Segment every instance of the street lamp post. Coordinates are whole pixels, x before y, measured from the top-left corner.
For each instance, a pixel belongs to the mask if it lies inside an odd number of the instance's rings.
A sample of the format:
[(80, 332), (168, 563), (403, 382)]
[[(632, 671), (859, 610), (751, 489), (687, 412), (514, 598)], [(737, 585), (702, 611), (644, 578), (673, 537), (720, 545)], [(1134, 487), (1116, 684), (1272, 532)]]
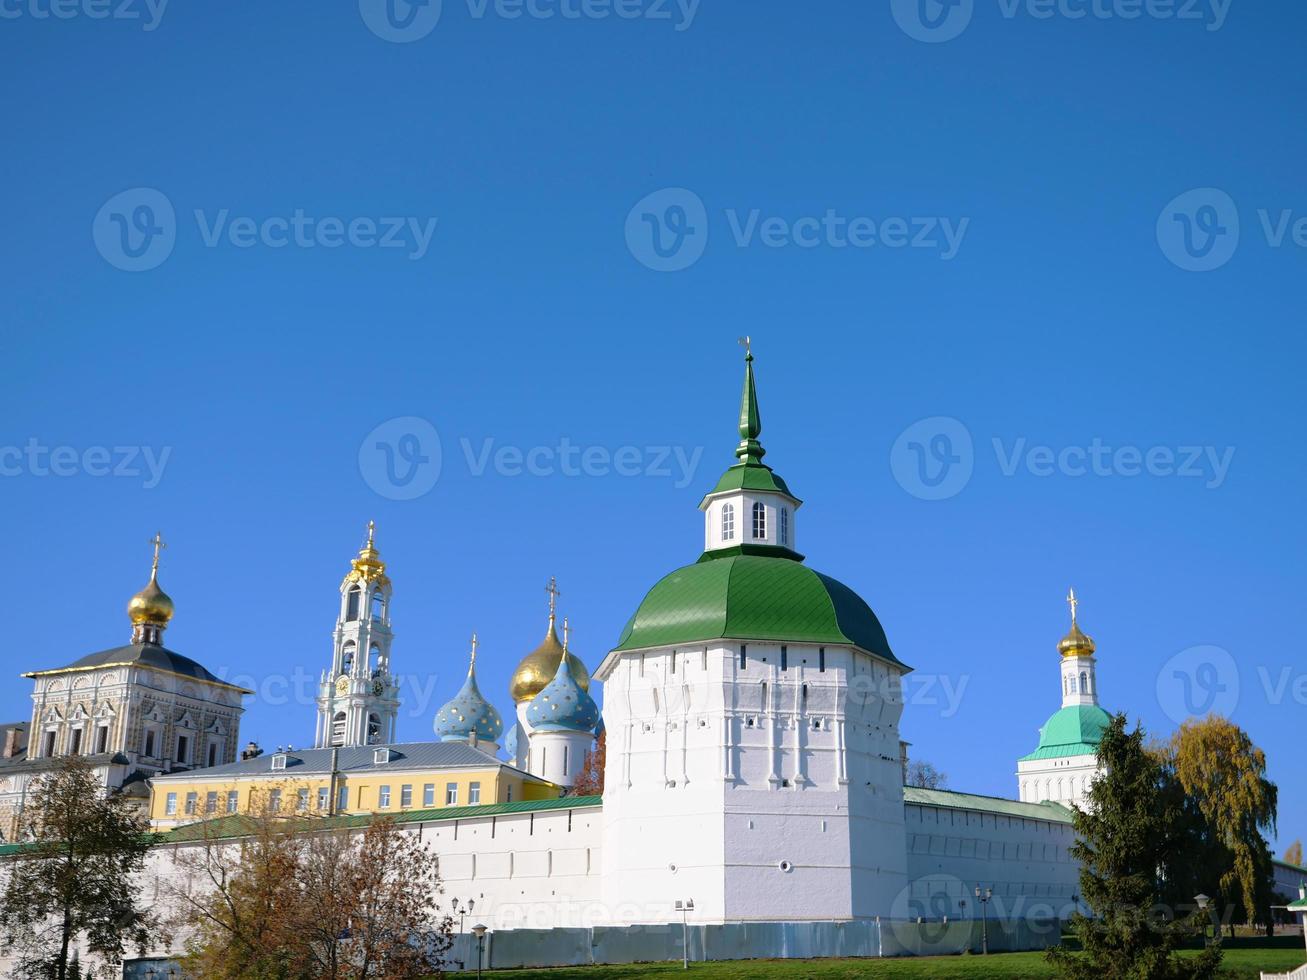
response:
[(695, 907), (693, 899), (683, 900), (677, 900), (675, 903), (675, 909), (682, 912), (683, 926), (683, 969), (688, 970), (689, 957), (688, 956), (688, 912), (693, 911)]
[[(1200, 910), (1206, 912), (1209, 906), (1210, 901), (1210, 897), (1201, 893), (1194, 898)], [(1203, 926), (1204, 932), (1204, 945), (1205, 949), (1209, 945), (1207, 933), (1207, 923), (1205, 922)]]
[(477, 942), (477, 979), (481, 980), (484, 948), (484, 939), (488, 928), (483, 924), (477, 924), (472, 927), (472, 931), (476, 938)]
[(464, 925), (465, 917), (473, 912), (475, 903), (475, 899), (469, 899), (466, 904), (460, 907), (459, 900), (456, 898), (452, 900), (452, 911), (459, 916), (459, 930), (460, 934), (464, 932)]
[(981, 905), (982, 911), (982, 955), (987, 955), (988, 951), (987, 938), (987, 906), (992, 897), (992, 888), (987, 887), (982, 891), (981, 887), (977, 884), (974, 890), (974, 895)]

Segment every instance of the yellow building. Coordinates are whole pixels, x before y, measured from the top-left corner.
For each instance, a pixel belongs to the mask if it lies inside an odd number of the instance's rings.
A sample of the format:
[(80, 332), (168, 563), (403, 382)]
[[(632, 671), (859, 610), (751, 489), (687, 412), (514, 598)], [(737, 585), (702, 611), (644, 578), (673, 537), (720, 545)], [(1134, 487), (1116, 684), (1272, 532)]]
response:
[(520, 770), (467, 742), (454, 741), (296, 750), (264, 755), (232, 764), (156, 777), (151, 782), (150, 818), (155, 829), (166, 830), (187, 823), (230, 814), (269, 811), (287, 814), (313, 814), (325, 816), (394, 813), (558, 798), (562, 792), (561, 787)]

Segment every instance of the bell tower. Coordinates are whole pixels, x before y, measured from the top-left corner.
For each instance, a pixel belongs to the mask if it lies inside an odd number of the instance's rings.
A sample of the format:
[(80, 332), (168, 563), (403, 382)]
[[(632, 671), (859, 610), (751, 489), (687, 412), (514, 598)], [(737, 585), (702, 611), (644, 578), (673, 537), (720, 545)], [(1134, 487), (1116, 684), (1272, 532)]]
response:
[(351, 569), (341, 582), (339, 614), (333, 635), (332, 667), (321, 676), (315, 747), (354, 746), (394, 743), (398, 710), (398, 684), (390, 670), (390, 655), (393, 636), (389, 617), (393, 587), (375, 545), (375, 522), (369, 521), (366, 542), (351, 563)]

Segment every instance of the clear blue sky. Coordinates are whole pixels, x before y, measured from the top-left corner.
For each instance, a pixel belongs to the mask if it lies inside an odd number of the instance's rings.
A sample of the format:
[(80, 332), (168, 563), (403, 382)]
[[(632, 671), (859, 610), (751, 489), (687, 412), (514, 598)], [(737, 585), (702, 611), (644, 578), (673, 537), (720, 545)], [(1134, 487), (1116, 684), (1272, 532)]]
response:
[[(1261, 225), (1307, 213), (1301, 3), (1234, 1), (1220, 22), (1112, 16), (1042, 18), (1016, 0), (976, 0), (960, 36), (938, 44), (910, 37), (911, 3), (717, 3), (659, 18), (502, 16), (511, 10), (446, 0), (434, 30), (405, 44), (386, 41), (382, 7), (300, 2), (168, 5), (152, 31), (140, 20), (42, 16), (47, 0), (9, 0), (2, 19), (3, 395), (4, 494), (11, 608), (0, 716), (27, 717), (29, 684), (15, 675), (127, 641), (124, 603), (147, 579), (150, 535), (166, 535), (162, 582), (178, 603), (168, 645), (231, 677), (315, 676), (327, 663), (339, 581), (370, 517), (394, 579), (395, 669), (434, 683), (425, 702), (410, 687), (401, 736), (427, 738), (435, 710), (461, 683), (470, 632), (482, 634), (481, 682), (507, 715), (506, 676), (544, 631), (545, 579), (557, 574), (580, 654), (594, 667), (651, 583), (701, 550), (700, 496), (732, 458), (742, 333), (754, 336), (768, 458), (802, 498), (801, 546), (813, 566), (855, 586), (878, 613), (898, 654), (925, 678), (904, 715), (903, 734), (960, 789), (1011, 795), (1014, 765), (1058, 702), (1057, 653), (1071, 584), (1098, 650), (1104, 704), (1169, 733), (1184, 678), (1233, 703), (1233, 715), (1266, 749), (1281, 790), (1282, 843), (1307, 833), (1301, 766), (1307, 667), (1297, 641), (1304, 582), (1302, 253), (1290, 225), (1277, 248)], [(483, 449), (553, 447), (563, 440), (659, 469), (647, 446), (704, 452), (689, 480), (653, 475), (474, 472)], [(359, 455), (374, 428), (411, 415), (439, 432), (443, 466), (431, 492), (409, 501), (385, 493), (384, 461)], [(365, 244), (288, 246), (275, 220), (245, 248), (248, 227), (301, 212), (307, 221), (406, 218), (399, 249)], [(920, 500), (913, 467), (965, 456), (960, 429), (904, 431), (931, 416), (957, 419), (974, 445), (971, 479), (945, 500)], [(312, 705), (252, 701), (243, 730), (267, 746), (312, 738)], [(173, 209), (172, 250), (143, 272), (113, 236), (166, 223), (159, 196)], [(98, 476), (97, 446), (169, 451), (162, 476)], [(648, 214), (678, 228), (684, 203), (698, 260), (660, 272)], [(897, 247), (893, 219), (946, 219), (958, 246)], [(1130, 453), (1080, 477), (1077, 452), (1095, 445), (1158, 453), (1152, 474), (1134, 475)], [(1166, 450), (1206, 446), (1229, 466), (1197, 477), (1163, 474)], [(844, 247), (821, 226), (869, 218), (889, 242)], [(74, 475), (48, 475), (26, 455), (30, 444), (75, 450)], [(384, 429), (404, 459), (415, 443)]]

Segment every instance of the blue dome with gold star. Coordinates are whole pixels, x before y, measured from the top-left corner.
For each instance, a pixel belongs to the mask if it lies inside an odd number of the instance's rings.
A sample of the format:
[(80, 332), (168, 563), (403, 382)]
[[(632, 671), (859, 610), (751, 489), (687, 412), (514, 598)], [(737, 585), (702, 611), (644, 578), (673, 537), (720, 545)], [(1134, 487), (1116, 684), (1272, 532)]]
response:
[(534, 697), (527, 708), (526, 720), (534, 731), (594, 731), (600, 717), (599, 709), (594, 701), (573, 675), (568, 657), (562, 657), (552, 680)]
[(474, 734), (479, 740), (497, 743), (503, 729), (502, 719), (497, 709), (484, 698), (477, 685), (475, 674), (476, 640), (474, 636), (472, 658), (467, 677), (460, 691), (438, 711), (433, 728), (442, 741), (468, 741)]

